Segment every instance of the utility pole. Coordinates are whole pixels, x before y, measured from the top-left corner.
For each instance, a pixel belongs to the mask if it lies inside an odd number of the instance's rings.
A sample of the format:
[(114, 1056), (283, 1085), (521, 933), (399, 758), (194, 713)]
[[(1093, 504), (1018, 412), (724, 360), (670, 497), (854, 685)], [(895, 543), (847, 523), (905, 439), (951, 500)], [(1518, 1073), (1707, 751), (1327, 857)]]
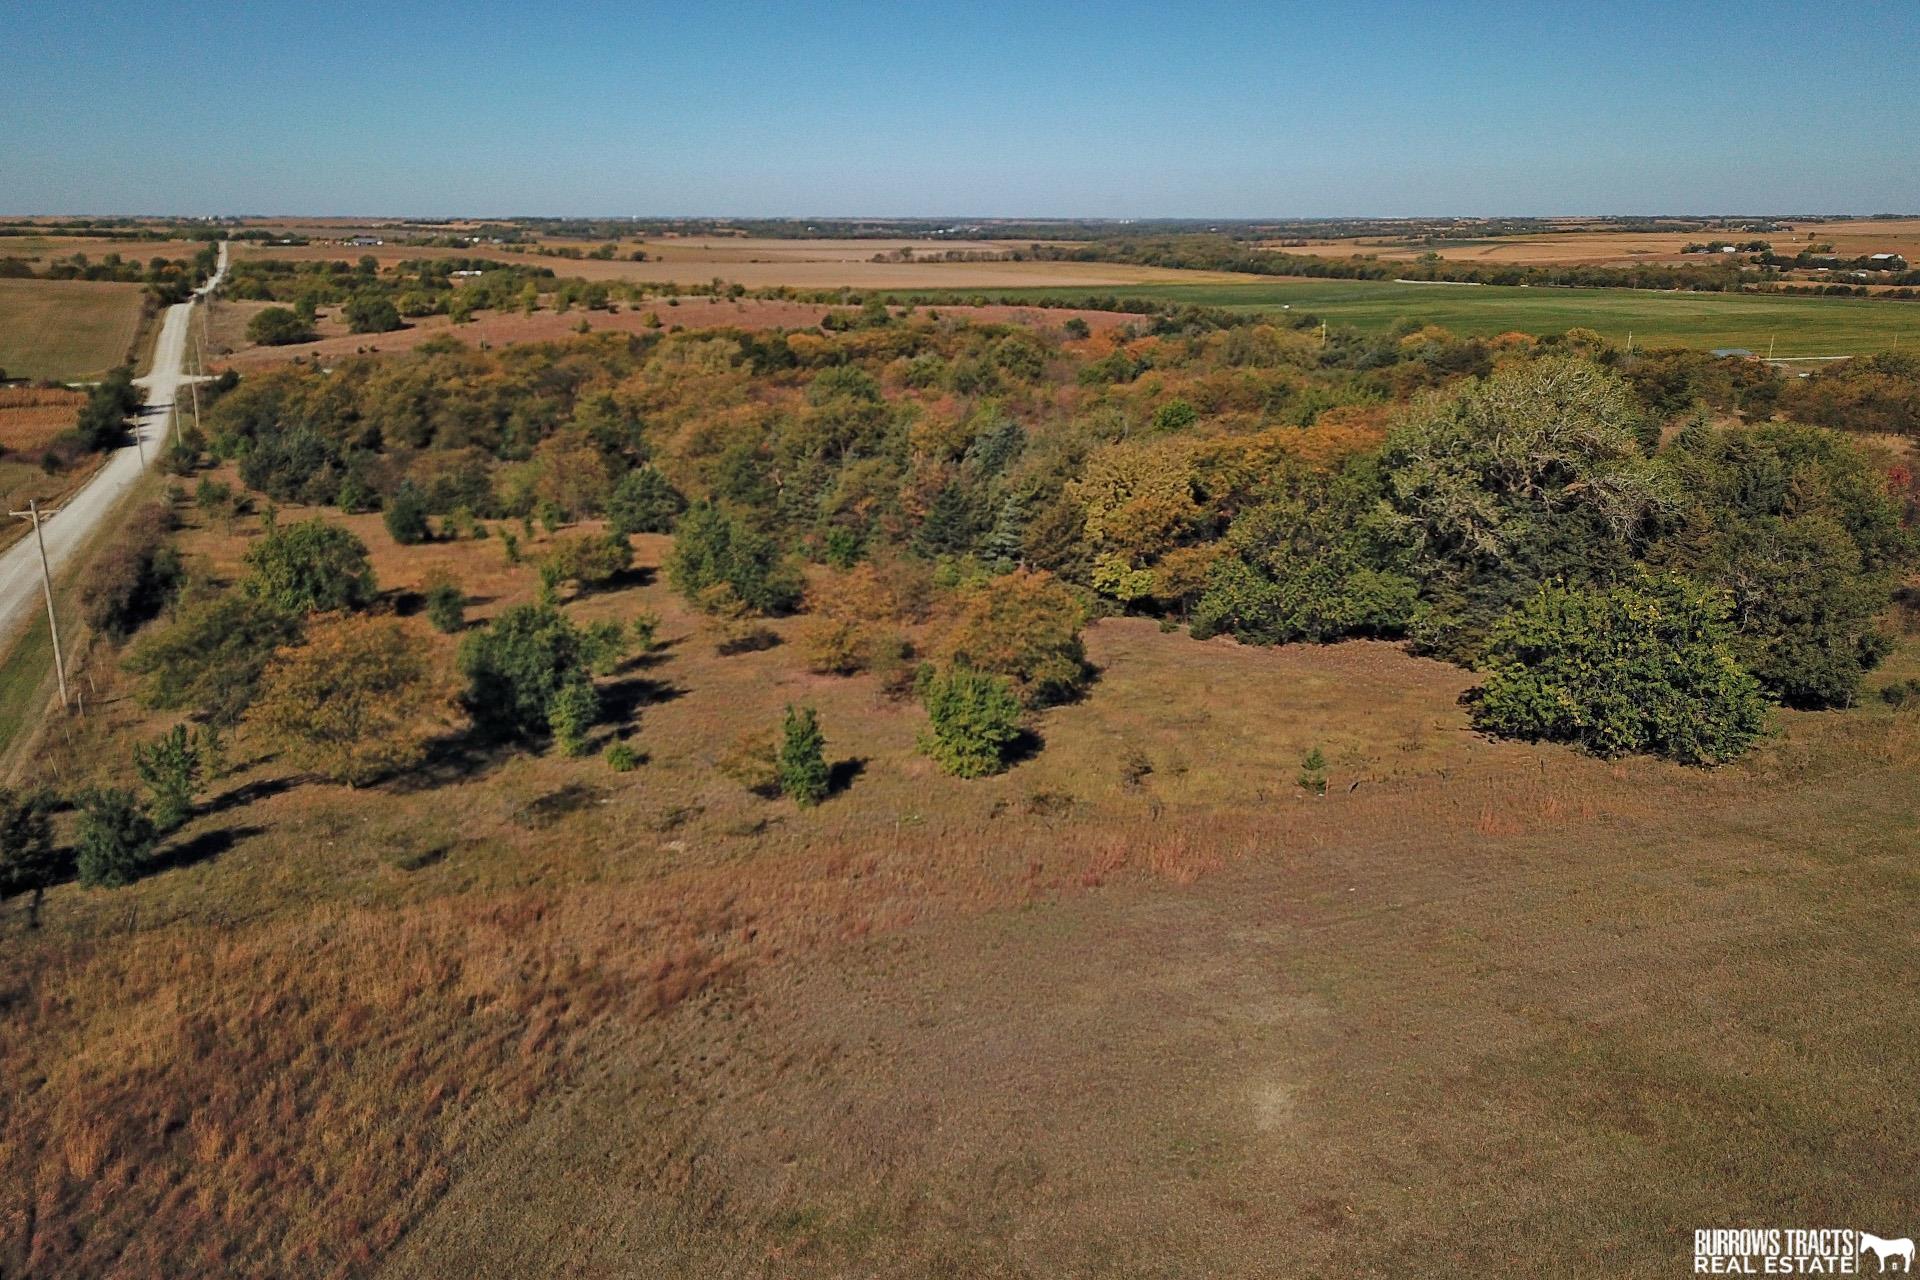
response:
[[(70, 706), (64, 670), (64, 660), (59, 637), (49, 565), (41, 529), (43, 514), (38, 510), (37, 499), (30, 499), (27, 511), (10, 511), (11, 516), (31, 519), (43, 570), (43, 586), (56, 669), (63, 709)], [(48, 519), (56, 512), (44, 513)]]

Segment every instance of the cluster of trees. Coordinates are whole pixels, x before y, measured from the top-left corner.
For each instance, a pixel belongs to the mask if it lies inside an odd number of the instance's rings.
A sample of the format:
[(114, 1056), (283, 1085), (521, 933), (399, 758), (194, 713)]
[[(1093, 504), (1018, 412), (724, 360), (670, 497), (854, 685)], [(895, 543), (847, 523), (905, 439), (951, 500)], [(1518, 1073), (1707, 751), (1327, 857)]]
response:
[[(81, 252), (49, 260), (40, 275), (44, 279), (98, 281), (145, 284), (152, 299), (163, 306), (182, 301), (217, 269), (218, 247), (209, 243), (190, 258), (152, 257), (143, 263), (110, 251), (96, 260)], [(16, 256), (0, 257), (0, 278), (27, 278), (35, 275), (31, 260)]]
[[(802, 561), (831, 566), (837, 585), (815, 591), (802, 643), (819, 671), (870, 671), (937, 706), (993, 707), (995, 680), (1023, 710), (1074, 695), (1085, 674), (1073, 637), (1084, 608), (1138, 610), (1257, 644), (1383, 635), (1468, 664), (1487, 664), (1544, 591), (1583, 593), (1559, 618), (1610, 619), (1632, 592), (1686, 618), (1725, 607), (1702, 627), (1768, 698), (1798, 706), (1845, 705), (1884, 648), (1873, 621), (1913, 554), (1910, 514), (1883, 465), (1834, 433), (1772, 420), (1781, 412), (1835, 426), (1888, 429), (1912, 409), (1914, 366), (1891, 356), (1784, 381), (1764, 365), (1685, 352), (1619, 353), (1590, 332), (1477, 340), (1414, 324), (1372, 337), (1186, 311), (1103, 334), (977, 324), (870, 300), (809, 332), (657, 331), (487, 352), (434, 343), (403, 359), (264, 373), (221, 397), (208, 414), (212, 447), (268, 496), (386, 510), (401, 541), (474, 519), (608, 520), (615, 541), (570, 539), (546, 565), (550, 601), (561, 583), (603, 581), (625, 564), (625, 535), (675, 530), (670, 580), (750, 648), (749, 621), (802, 606)], [(1009, 659), (998, 638), (1030, 632), (1053, 637)], [(932, 617), (948, 640), (907, 642)], [(1682, 609), (1668, 587), (1712, 597)], [(1657, 733), (1643, 740), (1674, 755), (1687, 752)]]
[[(1193, 613), (1196, 633), (1228, 632), (1257, 643), (1376, 634), (1408, 637), (1427, 649), (1472, 664), (1511, 662), (1525, 611), (1551, 608), (1563, 633), (1587, 620), (1615, 619), (1631, 599), (1663, 599), (1669, 612), (1695, 620), (1695, 633), (1776, 700), (1801, 707), (1848, 706), (1888, 644), (1876, 625), (1900, 576), (1914, 563), (1916, 541), (1883, 471), (1839, 435), (1784, 423), (1720, 429), (1695, 421), (1665, 444), (1628, 383), (1587, 360), (1567, 359), (1518, 367), (1413, 405), (1379, 451), (1352, 455), (1330, 473), (1282, 470), (1257, 501), (1236, 517)], [(1672, 754), (1689, 754), (1657, 734), (1647, 740)], [(1511, 729), (1518, 721), (1510, 705), (1494, 723)], [(1542, 734), (1559, 737), (1565, 724), (1543, 720)], [(1710, 596), (1676, 605), (1676, 589)], [(1653, 589), (1649, 574), (1681, 585)], [(1659, 699), (1642, 689), (1647, 715)], [(1590, 711), (1604, 699), (1585, 698), (1579, 710)]]
[(1452, 261), (1431, 254), (1413, 262), (1358, 256), (1341, 258), (1285, 253), (1215, 234), (1154, 237), (1122, 237), (1075, 244), (1035, 244), (1018, 252), (1031, 260), (1120, 262), (1134, 265), (1235, 272), (1259, 275), (1378, 280), (1405, 279), (1500, 285), (1630, 288), (1701, 291), (1738, 291), (1776, 278), (1770, 271), (1727, 262), (1677, 265), (1651, 263), (1620, 266), (1580, 265), (1539, 266)]
[(235, 264), (223, 292), (232, 299), (288, 303), (263, 310), (249, 322), (248, 339), (266, 346), (311, 342), (320, 306), (338, 306), (352, 333), (381, 333), (398, 329), (409, 319), (443, 314), (462, 324), (478, 310), (517, 310), (529, 314), (544, 304), (564, 313), (572, 308), (607, 309), (614, 301), (614, 287), (604, 282), (556, 278), (552, 269), (467, 257), (404, 260), (383, 271), (373, 256), (364, 254), (357, 262), (248, 259)]

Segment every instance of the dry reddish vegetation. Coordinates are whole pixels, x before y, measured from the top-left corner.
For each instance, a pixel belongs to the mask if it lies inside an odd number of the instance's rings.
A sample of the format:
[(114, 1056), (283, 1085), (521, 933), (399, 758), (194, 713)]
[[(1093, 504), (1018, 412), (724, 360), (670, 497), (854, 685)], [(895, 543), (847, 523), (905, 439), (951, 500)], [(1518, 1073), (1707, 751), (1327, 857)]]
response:
[[(239, 769), (169, 847), (172, 867), (123, 891), (55, 890), (36, 935), (8, 908), (0, 1010), (0, 1263), (7, 1274), (511, 1275), (1389, 1274), (1416, 1256), (1440, 1270), (1537, 1275), (1543, 1238), (1570, 1235), (1622, 1273), (1665, 1274), (1684, 1256), (1683, 1229), (1721, 1219), (1906, 1222), (1918, 1208), (1900, 1135), (1916, 1127), (1912, 853), (1920, 720), (1882, 709), (1785, 718), (1783, 739), (1719, 774), (1481, 740), (1456, 701), (1472, 675), (1377, 643), (1253, 650), (1108, 619), (1086, 633), (1099, 679), (1085, 700), (1044, 714), (1045, 750), (998, 779), (948, 779), (913, 750), (921, 716), (865, 678), (808, 675), (793, 644), (722, 659), (700, 621), (645, 575), (569, 608), (581, 620), (657, 612), (665, 647), (604, 682), (647, 764), (617, 775), (598, 760), (449, 749), (416, 778), (359, 794), (305, 780), (238, 743)], [(739, 732), (772, 726), (790, 700), (817, 705), (842, 791), (811, 812), (750, 796), (713, 767)], [(534, 570), (507, 564), (499, 537), (402, 548), (366, 516), (343, 518), (372, 546), (383, 585), (406, 591), (449, 568), (485, 615), (533, 596)], [(166, 723), (113, 696), (89, 720), (52, 735), (40, 766), (66, 786), (124, 774), (125, 747)], [(183, 549), (229, 576), (258, 521), (190, 530)], [(1310, 799), (1293, 776), (1312, 746), (1330, 761), (1330, 794)], [(658, 566), (666, 540), (641, 537), (639, 564)], [(1911, 641), (1888, 675), (1912, 674)]]
[(79, 408), (86, 400), (84, 393), (63, 388), (0, 387), (0, 449), (20, 453), (36, 453), (49, 445), (58, 435), (74, 427)]
[[(590, 310), (482, 313), (468, 324), (454, 325), (444, 314), (410, 320), (408, 328), (388, 333), (353, 335), (324, 313), (318, 342), (275, 347), (243, 346), (246, 320), (270, 303), (222, 304), (217, 322), (215, 352), (228, 348), (232, 354), (210, 356), (211, 367), (247, 371), (300, 359), (325, 363), (358, 354), (406, 352), (434, 338), (454, 337), (473, 346), (560, 341), (575, 336), (584, 321), (593, 332), (643, 332), (656, 327), (767, 329), (813, 329), (834, 307), (822, 304), (755, 299), (723, 300), (698, 296), (628, 305), (618, 310)], [(1139, 316), (1114, 312), (994, 305), (979, 307), (942, 307), (934, 309), (981, 324), (1012, 323), (1057, 327), (1076, 315), (1098, 333), (1141, 322)]]

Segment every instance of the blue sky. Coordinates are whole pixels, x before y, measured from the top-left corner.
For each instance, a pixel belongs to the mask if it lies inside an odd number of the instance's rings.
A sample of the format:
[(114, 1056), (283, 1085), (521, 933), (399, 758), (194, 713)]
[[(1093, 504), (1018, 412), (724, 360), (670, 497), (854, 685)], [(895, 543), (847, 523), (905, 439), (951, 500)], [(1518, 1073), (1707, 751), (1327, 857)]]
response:
[(596, 214), (1140, 216), (1280, 216), (1920, 210), (1920, 4), (1909, 1), (1812, 5), (1561, 3), (1077, 4), (522, 4), (64, 3), (12, 0), (0, 25), (0, 213)]

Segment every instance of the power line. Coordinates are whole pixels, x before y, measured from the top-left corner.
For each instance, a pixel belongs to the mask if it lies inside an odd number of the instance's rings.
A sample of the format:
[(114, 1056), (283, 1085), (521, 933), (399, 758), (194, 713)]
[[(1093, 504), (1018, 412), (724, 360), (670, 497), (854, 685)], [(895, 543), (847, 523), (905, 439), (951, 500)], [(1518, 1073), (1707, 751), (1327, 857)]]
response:
[(43, 586), (59, 688), (63, 709), (70, 706), (54, 601), (50, 570), (41, 527), (43, 518), (51, 518), (57, 511), (42, 513), (38, 507), (38, 499), (30, 499), (28, 509), (24, 511), (9, 511), (10, 516), (31, 519), (43, 570)]

